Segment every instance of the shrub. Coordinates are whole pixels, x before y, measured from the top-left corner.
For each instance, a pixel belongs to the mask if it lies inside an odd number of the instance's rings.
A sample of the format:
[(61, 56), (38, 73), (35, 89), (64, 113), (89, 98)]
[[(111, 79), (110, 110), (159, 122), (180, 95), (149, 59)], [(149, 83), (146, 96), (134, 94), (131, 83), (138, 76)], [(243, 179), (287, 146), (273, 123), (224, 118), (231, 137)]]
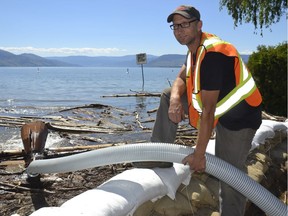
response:
[(257, 52), (254, 52), (249, 58), (248, 63), (248, 67), (251, 72), (260, 91), (262, 95), (263, 99), (263, 109), (267, 112), (276, 115), (283, 116), (287, 117), (287, 40), (286, 42), (278, 45), (274, 47), (270, 46), (267, 47), (262, 45), (257, 47)]

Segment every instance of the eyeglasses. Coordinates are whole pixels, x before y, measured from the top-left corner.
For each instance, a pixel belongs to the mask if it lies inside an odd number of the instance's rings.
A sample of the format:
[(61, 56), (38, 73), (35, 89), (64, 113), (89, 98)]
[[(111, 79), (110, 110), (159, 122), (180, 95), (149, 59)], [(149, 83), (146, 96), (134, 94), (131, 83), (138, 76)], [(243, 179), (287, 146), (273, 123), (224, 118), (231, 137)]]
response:
[(181, 27), (182, 28), (186, 28), (190, 27), (190, 23), (192, 23), (196, 21), (198, 21), (198, 19), (196, 19), (189, 22), (185, 22), (180, 24), (174, 24), (170, 25), (171, 30), (176, 30), (180, 28)]

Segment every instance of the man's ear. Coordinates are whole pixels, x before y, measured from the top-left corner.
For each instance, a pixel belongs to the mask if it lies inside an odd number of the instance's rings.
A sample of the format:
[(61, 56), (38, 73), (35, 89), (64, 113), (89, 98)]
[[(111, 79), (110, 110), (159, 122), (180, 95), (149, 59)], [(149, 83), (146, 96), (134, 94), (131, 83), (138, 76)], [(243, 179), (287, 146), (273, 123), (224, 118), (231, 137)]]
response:
[(197, 28), (198, 32), (202, 30), (202, 26), (203, 24), (201, 20), (197, 22)]

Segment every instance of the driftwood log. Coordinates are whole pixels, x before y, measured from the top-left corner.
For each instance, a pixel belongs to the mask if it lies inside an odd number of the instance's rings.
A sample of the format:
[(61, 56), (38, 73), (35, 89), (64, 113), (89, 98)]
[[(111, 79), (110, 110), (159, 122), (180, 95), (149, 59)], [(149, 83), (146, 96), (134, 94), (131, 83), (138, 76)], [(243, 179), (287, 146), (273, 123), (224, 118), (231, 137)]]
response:
[[(85, 151), (98, 149), (115, 146), (122, 145), (124, 145), (120, 143), (118, 144), (100, 144), (96, 145), (80, 146), (59, 147), (45, 148), (44, 151), (47, 155), (48, 152), (54, 153), (73, 152), (80, 152)], [(0, 156), (2, 159), (4, 158), (18, 156), (24, 156), (25, 154), (26, 153), (22, 150), (2, 150), (4, 151), (0, 151)]]
[(108, 97), (160, 97), (161, 95), (161, 93), (155, 93), (141, 92), (137, 92), (139, 93), (129, 94), (118, 94), (110, 95), (102, 96), (103, 98)]

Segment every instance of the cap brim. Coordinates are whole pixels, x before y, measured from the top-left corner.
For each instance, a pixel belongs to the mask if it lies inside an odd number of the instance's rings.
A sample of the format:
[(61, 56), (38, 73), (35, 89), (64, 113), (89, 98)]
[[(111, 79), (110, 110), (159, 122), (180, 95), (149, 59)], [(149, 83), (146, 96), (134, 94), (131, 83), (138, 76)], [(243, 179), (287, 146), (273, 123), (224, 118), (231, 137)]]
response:
[(173, 21), (173, 18), (175, 14), (178, 14), (186, 18), (191, 18), (191, 17), (187, 12), (183, 11), (176, 11), (174, 12), (168, 16), (167, 21), (169, 23)]

